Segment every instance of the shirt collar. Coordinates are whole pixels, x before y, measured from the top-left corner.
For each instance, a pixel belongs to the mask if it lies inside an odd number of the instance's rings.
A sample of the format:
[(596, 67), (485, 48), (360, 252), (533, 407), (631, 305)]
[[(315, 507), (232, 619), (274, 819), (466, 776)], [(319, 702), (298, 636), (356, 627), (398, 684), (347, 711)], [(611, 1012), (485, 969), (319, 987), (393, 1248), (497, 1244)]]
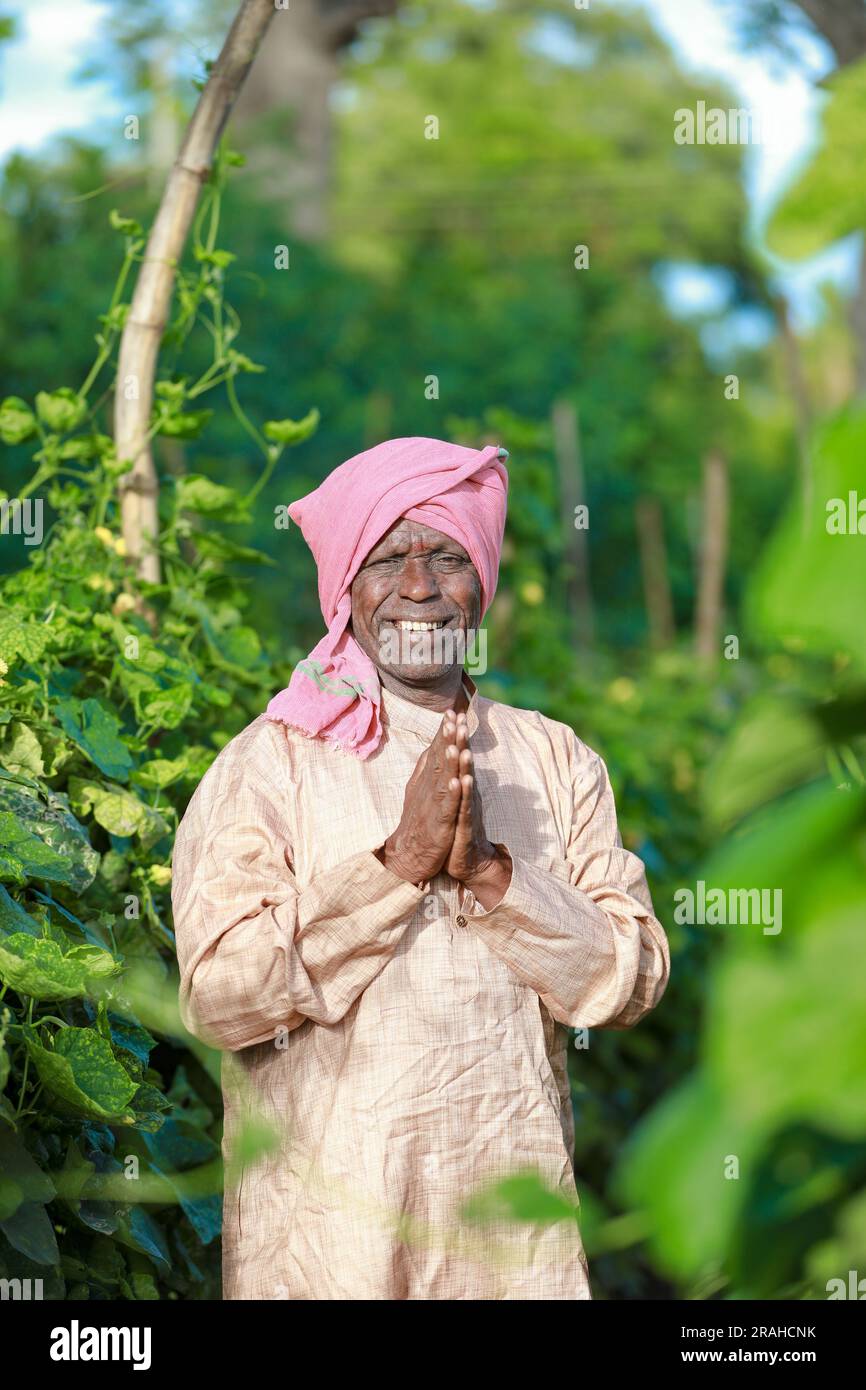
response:
[[(381, 686), (381, 709), (384, 716), (384, 724), (411, 731), (432, 739), (440, 726), (443, 712), (430, 709), (398, 696)], [(477, 730), (479, 723), (477, 686), (465, 670), (463, 676), (463, 685), (469, 698), (467, 713), (467, 724), (470, 737)]]

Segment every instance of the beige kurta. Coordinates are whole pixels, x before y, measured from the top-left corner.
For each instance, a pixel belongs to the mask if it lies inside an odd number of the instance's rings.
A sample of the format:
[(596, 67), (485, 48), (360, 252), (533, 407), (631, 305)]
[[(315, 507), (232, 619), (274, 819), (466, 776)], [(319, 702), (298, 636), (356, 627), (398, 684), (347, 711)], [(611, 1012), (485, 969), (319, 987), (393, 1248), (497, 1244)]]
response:
[(407, 780), (442, 717), (383, 691), (384, 740), (366, 763), (260, 716), (226, 746), (199, 785), (176, 836), (173, 895), (183, 1018), (194, 1034), (223, 1048), (224, 1158), (231, 1161), (243, 1119), (257, 1114), (280, 1136), (276, 1150), (248, 1165), (224, 1197), (223, 1292), (226, 1299), (376, 1300), (591, 1299), (588, 1270), (576, 1221), (526, 1225), (500, 1218), (484, 1226), (460, 1218), (460, 1204), (500, 1178), (531, 1168), (575, 1205), (572, 1109), (566, 1063), (567, 1026), (625, 1028), (635, 1024), (663, 995), (669, 972), (668, 942), (654, 915), (642, 862), (621, 846), (606, 765), (561, 722), (483, 698), (470, 685), (469, 728), (487, 836), (507, 847), (513, 859), (512, 881), (501, 903), (487, 911), (444, 872), (419, 889), (394, 876), (373, 854), (398, 823)]

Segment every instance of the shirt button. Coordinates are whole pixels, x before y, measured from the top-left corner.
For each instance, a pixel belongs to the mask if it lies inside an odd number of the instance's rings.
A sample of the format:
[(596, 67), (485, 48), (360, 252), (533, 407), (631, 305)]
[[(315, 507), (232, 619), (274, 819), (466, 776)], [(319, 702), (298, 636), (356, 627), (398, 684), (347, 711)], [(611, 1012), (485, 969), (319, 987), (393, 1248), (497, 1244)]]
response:
[(467, 925), (467, 920), (465, 916), (461, 914), (457, 915), (455, 920), (457, 925), (462, 928)]

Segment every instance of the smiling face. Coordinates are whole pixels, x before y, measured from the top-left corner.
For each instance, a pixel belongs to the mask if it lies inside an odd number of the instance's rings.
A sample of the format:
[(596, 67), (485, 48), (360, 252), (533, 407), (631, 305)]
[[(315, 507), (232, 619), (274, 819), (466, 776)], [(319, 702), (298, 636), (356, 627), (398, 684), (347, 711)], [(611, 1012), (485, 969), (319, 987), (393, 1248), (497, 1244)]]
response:
[(447, 702), (460, 688), (465, 648), (480, 622), (481, 588), (479, 576), (465, 549), (457, 541), (424, 524), (401, 518), (368, 554), (351, 586), (353, 636), (377, 667), (386, 688), (426, 704), (440, 695)]

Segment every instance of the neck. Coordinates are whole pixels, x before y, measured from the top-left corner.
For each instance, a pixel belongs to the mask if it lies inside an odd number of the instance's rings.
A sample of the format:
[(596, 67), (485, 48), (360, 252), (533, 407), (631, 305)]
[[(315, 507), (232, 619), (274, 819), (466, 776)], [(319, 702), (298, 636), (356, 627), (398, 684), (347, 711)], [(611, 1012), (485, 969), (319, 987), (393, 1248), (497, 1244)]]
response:
[(379, 675), (382, 686), (391, 693), (414, 704), (436, 711), (444, 711), (450, 708), (458, 712), (468, 708), (469, 702), (463, 682), (463, 668), (455, 667), (437, 682), (423, 687), (404, 683), (390, 673), (380, 670)]

